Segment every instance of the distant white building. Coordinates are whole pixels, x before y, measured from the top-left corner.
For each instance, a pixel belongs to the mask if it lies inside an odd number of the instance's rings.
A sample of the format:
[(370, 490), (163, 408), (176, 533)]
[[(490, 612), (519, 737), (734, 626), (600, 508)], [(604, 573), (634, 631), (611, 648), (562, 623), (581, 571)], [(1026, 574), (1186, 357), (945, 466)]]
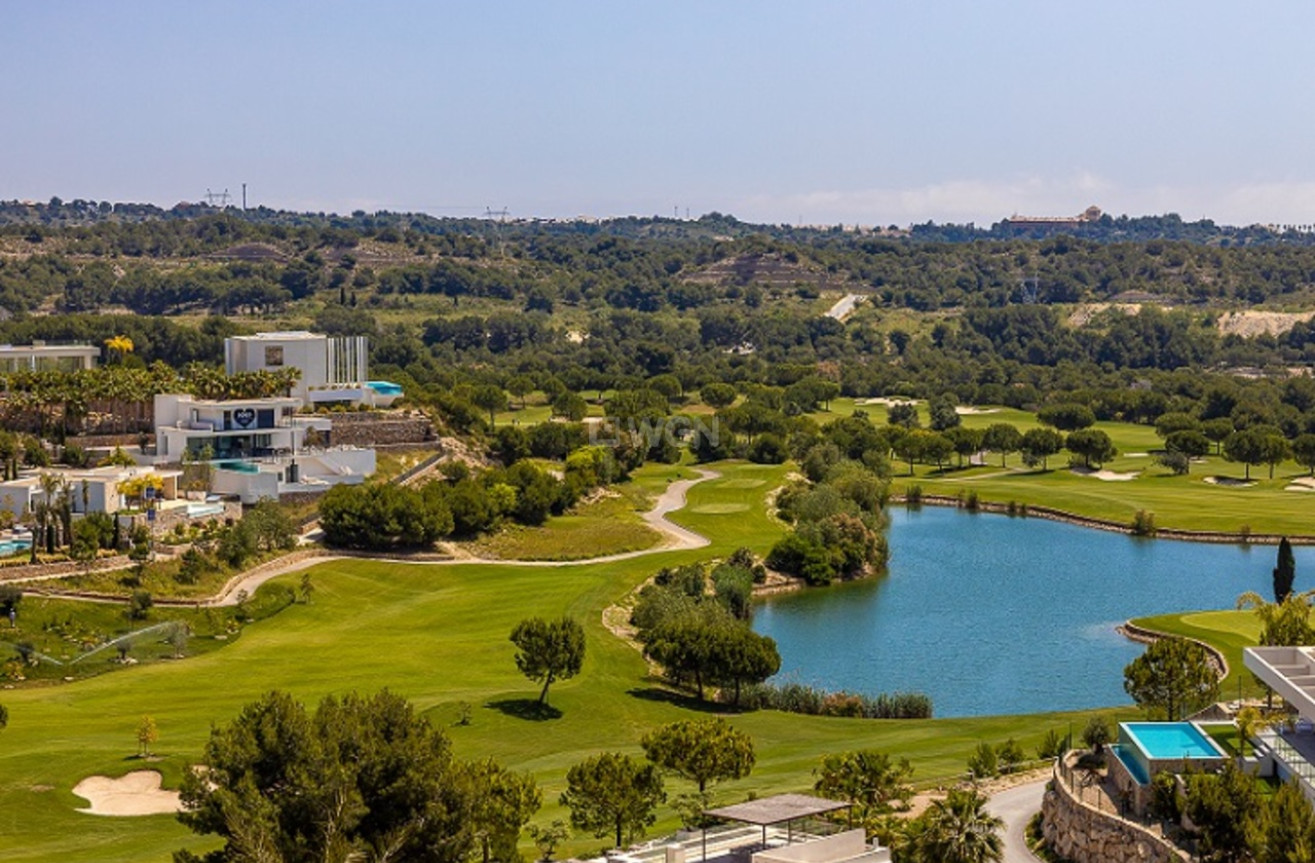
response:
[(400, 386), (386, 381), (369, 381), (368, 376), (368, 342), (365, 336), (334, 337), (303, 331), (288, 331), (229, 337), (225, 341), (225, 366), (228, 374), (295, 368), (301, 370), (301, 377), (291, 393), (307, 404), (344, 403), (386, 408), (402, 394)]
[(49, 345), (38, 340), (31, 345), (0, 345), (0, 372), (29, 371), (73, 371), (93, 368), (100, 356), (100, 348), (89, 344)]
[(163, 394), (155, 396), (156, 463), (181, 463), (188, 452), (193, 460), (207, 453), (215, 468), (211, 491), (238, 496), (245, 504), (290, 493), (323, 491), (337, 483), (359, 483), (375, 471), (376, 457), (373, 448), (333, 447), (331, 420), (325, 416), (297, 414), (302, 401), (294, 397), (206, 400), (183, 394)]

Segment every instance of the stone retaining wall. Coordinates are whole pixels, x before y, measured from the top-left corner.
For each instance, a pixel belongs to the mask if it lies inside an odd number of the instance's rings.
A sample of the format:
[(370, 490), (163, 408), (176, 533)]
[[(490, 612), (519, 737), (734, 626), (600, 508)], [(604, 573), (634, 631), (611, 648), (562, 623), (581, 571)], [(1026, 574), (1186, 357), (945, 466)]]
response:
[(430, 442), (436, 439), (437, 435), (432, 422), (422, 414), (417, 413), (407, 416), (402, 413), (357, 413), (344, 412), (326, 414), (333, 424), (330, 438), (333, 445), (374, 446)]
[(1047, 787), (1042, 804), (1042, 832), (1047, 846), (1056, 854), (1075, 863), (1178, 863), (1190, 859), (1187, 854), (1141, 825), (1123, 819), (1112, 813), (1103, 812), (1078, 800), (1067, 787), (1060, 775), (1057, 766), (1054, 777)]

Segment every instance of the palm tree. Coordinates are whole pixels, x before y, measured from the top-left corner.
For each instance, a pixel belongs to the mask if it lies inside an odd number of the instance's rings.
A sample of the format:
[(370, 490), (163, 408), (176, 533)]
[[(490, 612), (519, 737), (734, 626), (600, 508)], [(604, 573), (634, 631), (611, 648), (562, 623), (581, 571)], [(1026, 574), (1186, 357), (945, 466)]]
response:
[(134, 345), (130, 337), (124, 335), (117, 335), (109, 338), (105, 339), (104, 343), (111, 358), (116, 359), (121, 363), (126, 355), (134, 350)]
[(1315, 629), (1310, 624), (1311, 602), (1315, 589), (1298, 594), (1290, 594), (1281, 602), (1270, 602), (1256, 592), (1249, 591), (1239, 596), (1236, 605), (1237, 609), (1254, 608), (1262, 625), (1258, 643), (1264, 646), (1298, 646), (1310, 643), (1315, 637)]
[(1004, 825), (1003, 820), (988, 813), (985, 809), (987, 798), (975, 789), (952, 789), (944, 800), (934, 801), (924, 816), (926, 830), (914, 840), (918, 850), (918, 859), (940, 863), (999, 863), (1003, 858), (1003, 841), (1000, 835)]

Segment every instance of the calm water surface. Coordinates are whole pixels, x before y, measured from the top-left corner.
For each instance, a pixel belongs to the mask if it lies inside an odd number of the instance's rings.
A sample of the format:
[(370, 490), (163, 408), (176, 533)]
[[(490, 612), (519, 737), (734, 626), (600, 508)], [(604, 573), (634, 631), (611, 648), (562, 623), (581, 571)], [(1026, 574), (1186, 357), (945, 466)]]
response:
[[(1118, 635), (1113, 628), (1128, 618), (1168, 612), (1232, 608), (1239, 594), (1250, 589), (1269, 597), (1276, 548), (1147, 540), (1043, 520), (967, 513), (950, 508), (926, 507), (919, 510), (892, 509), (890, 573), (883, 578), (769, 598), (756, 607), (753, 628), (777, 640), (783, 662), (778, 681), (790, 680), (865, 693), (913, 690), (931, 695), (936, 716), (987, 715), (1081, 709), (1130, 703), (1122, 688), (1122, 668), (1143, 649)], [(1298, 590), (1315, 586), (1315, 549), (1296, 548)]]

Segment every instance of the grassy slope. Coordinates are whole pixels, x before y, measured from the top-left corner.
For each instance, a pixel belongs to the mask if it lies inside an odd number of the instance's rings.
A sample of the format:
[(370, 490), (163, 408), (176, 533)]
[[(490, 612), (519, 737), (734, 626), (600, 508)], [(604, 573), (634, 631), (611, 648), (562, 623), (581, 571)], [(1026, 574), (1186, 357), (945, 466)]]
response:
[(468, 544), (467, 548), (474, 554), (511, 560), (575, 560), (651, 548), (662, 540), (661, 535), (643, 522), (639, 514), (651, 509), (654, 497), (673, 479), (690, 476), (693, 472), (687, 467), (649, 463), (634, 472), (631, 481), (615, 487), (616, 495), (579, 505), (566, 514), (550, 517), (543, 526), (532, 528), (512, 526)]
[[(178, 846), (203, 847), (166, 815), (124, 820), (76, 815), (72, 785), (90, 773), (120, 774), (136, 768), (134, 729), (142, 714), (152, 715), (160, 725), (159, 764), (168, 784), (177, 783), (183, 764), (198, 753), (212, 722), (228, 720), (245, 703), (276, 686), (311, 701), (329, 692), (390, 687), (412, 699), (442, 725), (451, 725), (463, 700), (475, 706), (473, 724), (449, 729), (460, 756), (494, 755), (510, 765), (534, 771), (544, 788), (546, 804), (540, 819), (562, 816), (555, 802), (569, 764), (605, 748), (638, 752), (637, 741), (648, 727), (691, 714), (649, 680), (640, 655), (602, 629), (599, 613), (659, 566), (723, 554), (744, 543), (763, 550), (778, 533), (763, 511), (763, 494), (782, 480), (783, 467), (724, 465), (725, 479), (696, 486), (690, 493), (691, 512), (678, 520), (715, 538), (713, 547), (614, 564), (557, 568), (498, 566), (417, 567), (361, 561), (331, 562), (315, 568), (315, 603), (286, 609), (277, 619), (256, 624), (226, 649), (180, 662), (138, 668), (71, 685), (5, 692), (11, 726), (0, 734), (0, 856), (7, 860), (163, 861)], [(754, 736), (761, 756), (753, 776), (721, 790), (723, 799), (741, 799), (746, 792), (805, 788), (821, 753), (863, 746), (879, 747), (914, 760), (918, 778), (956, 774), (977, 742), (1016, 736), (1030, 751), (1047, 729), (1085, 722), (1085, 714), (875, 723), (760, 712), (736, 718), (735, 723)], [(505, 634), (525, 615), (573, 613), (586, 623), (589, 654), (581, 677), (554, 686), (551, 701), (564, 715), (548, 722), (517, 718), (518, 709), (536, 688), (517, 674)], [(569, 854), (599, 848), (602, 841), (580, 836), (566, 849)], [(674, 827), (674, 814), (665, 808), (658, 829)]]

